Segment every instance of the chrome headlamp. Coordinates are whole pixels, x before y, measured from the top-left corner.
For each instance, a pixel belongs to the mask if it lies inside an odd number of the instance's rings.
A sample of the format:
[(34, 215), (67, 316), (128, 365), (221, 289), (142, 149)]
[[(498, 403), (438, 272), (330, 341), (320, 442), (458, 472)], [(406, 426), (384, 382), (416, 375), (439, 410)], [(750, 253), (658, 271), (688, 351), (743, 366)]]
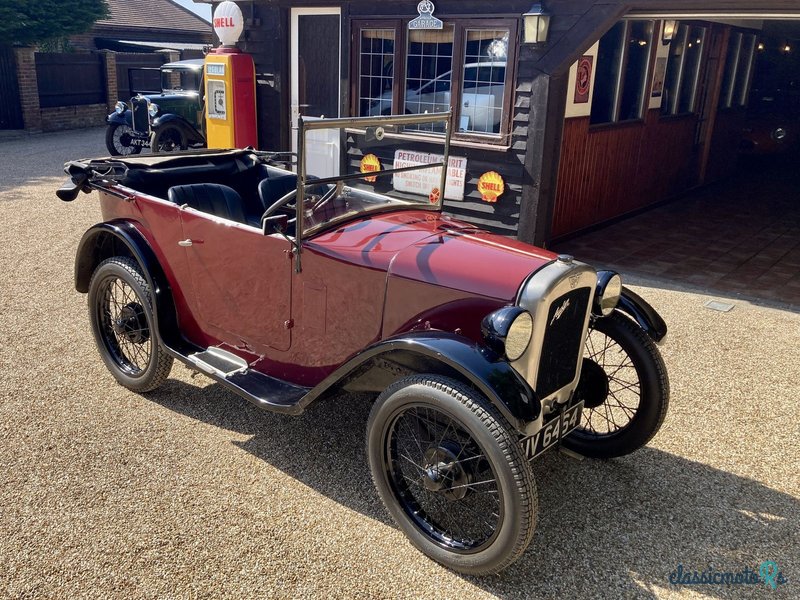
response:
[(126, 104), (121, 101), (117, 101), (115, 105), (115, 110), (116, 114), (121, 115), (127, 110), (127, 108)]
[(616, 307), (622, 294), (622, 281), (620, 275), (612, 271), (600, 271), (597, 273), (598, 279), (593, 309), (593, 313), (597, 316), (602, 317), (610, 315)]
[(519, 359), (526, 351), (530, 343), (533, 330), (533, 320), (531, 314), (526, 310), (517, 306), (502, 308), (486, 316), (482, 321), (481, 329), (484, 339), (491, 348), (499, 354), (504, 354), (511, 362)]
[(159, 114), (160, 110), (159, 106), (156, 104), (151, 102), (148, 106), (148, 113), (150, 117), (154, 118)]

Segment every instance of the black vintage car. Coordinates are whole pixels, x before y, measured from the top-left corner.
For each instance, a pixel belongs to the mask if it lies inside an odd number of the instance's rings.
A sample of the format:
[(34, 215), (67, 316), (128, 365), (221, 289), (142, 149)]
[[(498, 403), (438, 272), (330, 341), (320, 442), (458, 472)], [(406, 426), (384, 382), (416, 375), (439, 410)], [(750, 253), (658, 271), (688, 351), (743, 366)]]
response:
[[(136, 93), (127, 104), (121, 101), (117, 102), (115, 111), (107, 117), (106, 146), (111, 155), (124, 156), (141, 153), (142, 148), (151, 147), (153, 152), (165, 152), (205, 146), (205, 133), (203, 73), (203, 59), (193, 59), (164, 64), (160, 68), (160, 91), (151, 93)], [(146, 74), (156, 69), (132, 69), (129, 73), (129, 87), (132, 91), (138, 87), (134, 80), (136, 75)]]

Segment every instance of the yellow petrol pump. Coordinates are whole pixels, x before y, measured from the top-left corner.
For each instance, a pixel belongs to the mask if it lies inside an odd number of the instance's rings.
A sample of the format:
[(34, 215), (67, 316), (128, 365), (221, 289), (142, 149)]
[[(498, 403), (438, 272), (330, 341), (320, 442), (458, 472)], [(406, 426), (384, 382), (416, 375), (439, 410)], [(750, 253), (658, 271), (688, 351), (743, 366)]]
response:
[(207, 55), (205, 60), (207, 144), (209, 148), (241, 148), (249, 146), (257, 147), (257, 133), (255, 89), (255, 70), (252, 58), (249, 54), (242, 53), (235, 45), (239, 38), (243, 29), (243, 16), (238, 6), (234, 2), (226, 1), (221, 3), (214, 12), (213, 25), (222, 45)]

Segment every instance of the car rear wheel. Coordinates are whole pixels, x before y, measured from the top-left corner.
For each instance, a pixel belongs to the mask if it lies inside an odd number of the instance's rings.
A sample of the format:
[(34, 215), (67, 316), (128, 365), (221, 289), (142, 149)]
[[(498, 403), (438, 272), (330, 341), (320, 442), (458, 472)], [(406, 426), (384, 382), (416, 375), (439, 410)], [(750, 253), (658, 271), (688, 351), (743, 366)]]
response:
[(136, 261), (127, 257), (112, 257), (102, 262), (95, 271), (90, 282), (88, 298), (90, 321), (96, 344), (104, 363), (120, 384), (136, 392), (148, 392), (160, 386), (167, 379), (173, 363), (173, 358), (164, 352), (155, 333), (151, 290)]
[(411, 376), (394, 383), (379, 396), (371, 412), (368, 424), (367, 445), (372, 476), (380, 496), (395, 521), (417, 548), (439, 563), (465, 574), (480, 575), (498, 572), (509, 566), (524, 552), (532, 537), (536, 521), (537, 499), (533, 475), (516, 436), (505, 421), (486, 400), (472, 389), (454, 380), (436, 376)]
[(172, 152), (186, 150), (189, 146), (185, 135), (178, 127), (171, 125), (166, 125), (153, 132), (151, 139), (151, 149), (153, 153)]
[(134, 138), (132, 129), (126, 125), (114, 123), (108, 126), (106, 130), (106, 145), (107, 149), (112, 156), (125, 156), (139, 154), (141, 151), (141, 146), (134, 144)]
[(636, 323), (618, 312), (613, 312), (610, 316), (596, 320), (590, 328), (585, 347), (581, 378), (575, 395), (585, 403), (580, 426), (562, 441), (564, 446), (585, 456), (597, 458), (610, 458), (628, 454), (646, 445), (659, 430), (666, 415), (669, 399), (669, 382), (665, 365), (656, 345)]

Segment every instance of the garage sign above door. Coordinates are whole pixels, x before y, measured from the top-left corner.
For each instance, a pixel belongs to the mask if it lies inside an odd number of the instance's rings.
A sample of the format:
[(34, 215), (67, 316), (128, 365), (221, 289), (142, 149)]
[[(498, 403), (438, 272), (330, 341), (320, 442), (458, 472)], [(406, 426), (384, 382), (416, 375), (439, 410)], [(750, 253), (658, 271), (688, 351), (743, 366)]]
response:
[(432, 15), (435, 9), (434, 3), (429, 0), (422, 0), (418, 5), (419, 16), (409, 22), (408, 27), (411, 30), (439, 30), (443, 29), (443, 22)]

